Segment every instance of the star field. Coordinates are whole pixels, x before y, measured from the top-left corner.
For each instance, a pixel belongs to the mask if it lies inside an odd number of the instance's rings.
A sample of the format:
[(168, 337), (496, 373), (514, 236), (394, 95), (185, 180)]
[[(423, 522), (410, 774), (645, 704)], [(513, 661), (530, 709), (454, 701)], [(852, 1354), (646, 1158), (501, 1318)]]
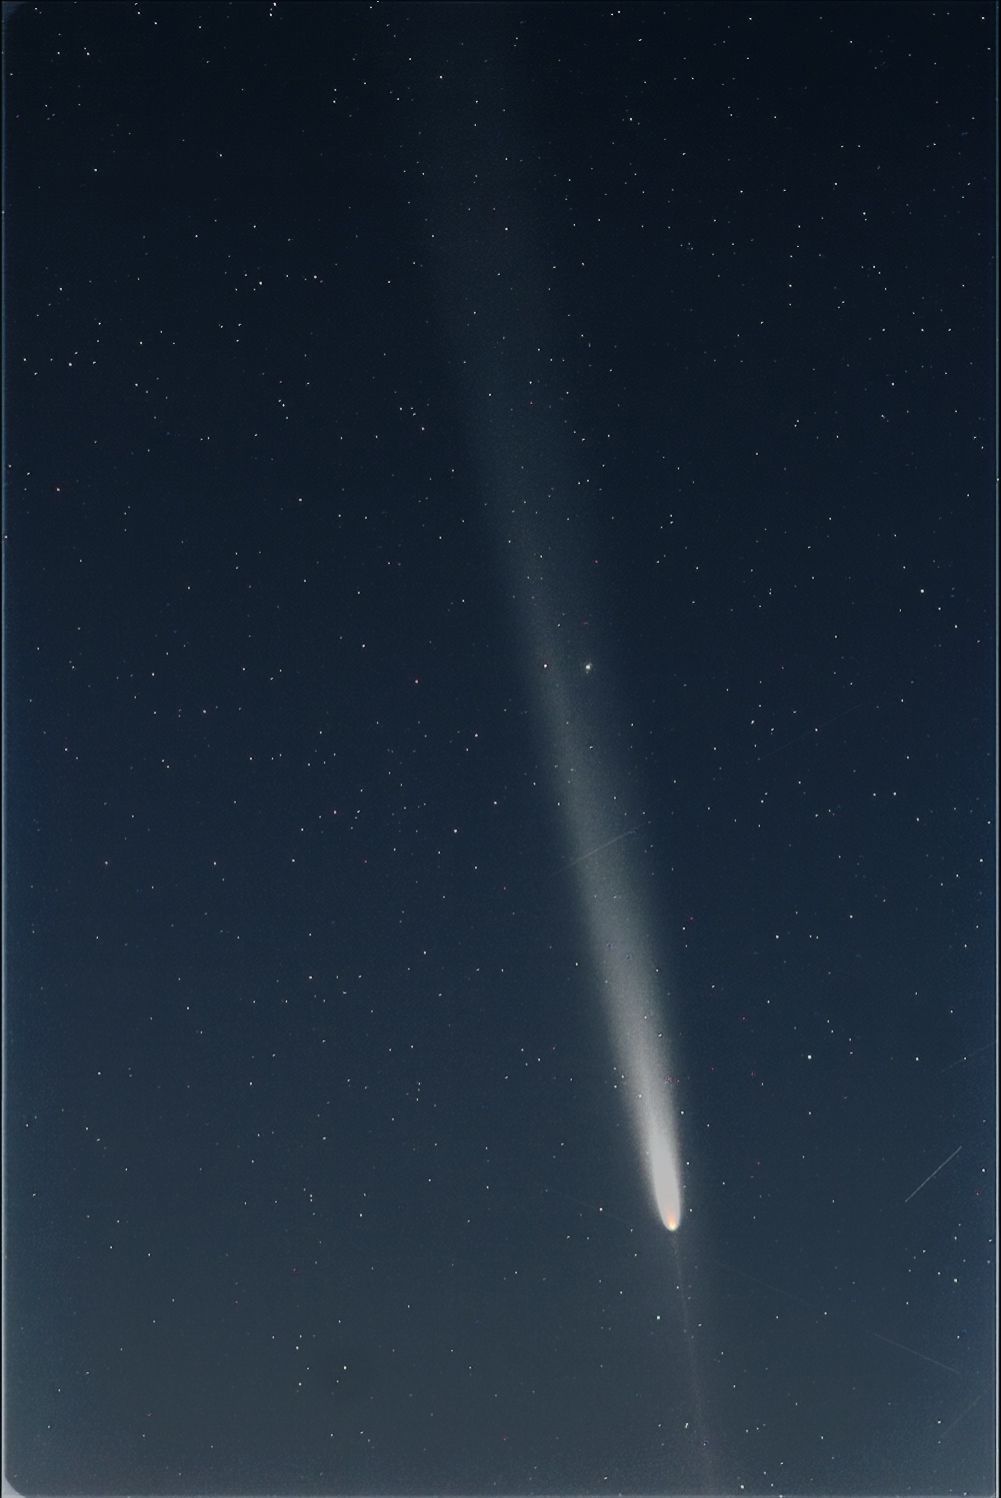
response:
[[(5, 4), (6, 1479), (21, 1494), (987, 1494), (995, 1490), (994, 633), (993, 401), (995, 12), (985, 5)], [(633, 1079), (608, 1037), (616, 982), (644, 964), (659, 1093), (678, 1125), (685, 1216), (671, 1235), (651, 1210), (627, 1109)]]

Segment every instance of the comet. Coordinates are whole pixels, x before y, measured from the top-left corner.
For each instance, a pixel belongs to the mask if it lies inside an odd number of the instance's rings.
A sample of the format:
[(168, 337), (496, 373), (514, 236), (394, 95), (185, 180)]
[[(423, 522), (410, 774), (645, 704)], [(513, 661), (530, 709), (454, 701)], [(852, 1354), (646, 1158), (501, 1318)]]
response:
[(668, 1016), (663, 960), (654, 948), (655, 922), (646, 906), (637, 866), (635, 828), (619, 833), (625, 798), (620, 782), (625, 779), (605, 745), (616, 739), (614, 718), (571, 687), (571, 675), (560, 668), (560, 653), (546, 626), (542, 588), (534, 596), (532, 638), (542, 641), (549, 668), (537, 688), (541, 718), (554, 752), (554, 778), (570, 858), (563, 868), (573, 882), (587, 937), (611, 1050), (617, 1089), (622, 1095), (653, 1214), (671, 1234), (678, 1231), (684, 1216), (682, 1176), (674, 1100), (667, 1078), (672, 1070), (666, 1033)]
[(437, 224), (428, 246), (457, 360), (461, 362), (469, 447), (486, 522), (493, 531), (521, 656), (550, 770), (550, 791), (563, 826), (563, 875), (574, 888), (610, 1049), (617, 1093), (623, 1100), (653, 1215), (675, 1234), (684, 1221), (682, 1170), (667, 1034), (671, 1025), (665, 963), (654, 938), (665, 924), (664, 912), (647, 906), (650, 886), (636, 834), (644, 819), (633, 798), (639, 767), (629, 748), (628, 716), (614, 704), (614, 675), (590, 669), (591, 622), (609, 609), (596, 593), (595, 555), (578, 442), (568, 447), (564, 414), (535, 405), (529, 418), (523, 397), (526, 369), (546, 369), (562, 346), (563, 333), (549, 321), (548, 272), (533, 248), (533, 232), (514, 195), (505, 205), (503, 235), (488, 234), (472, 252), (467, 234), (454, 234), (468, 207), (458, 183), (495, 179), (496, 163), (475, 129), (461, 130), (463, 168), (457, 171), (452, 125), (428, 151), (430, 170), (422, 176), (427, 222)]

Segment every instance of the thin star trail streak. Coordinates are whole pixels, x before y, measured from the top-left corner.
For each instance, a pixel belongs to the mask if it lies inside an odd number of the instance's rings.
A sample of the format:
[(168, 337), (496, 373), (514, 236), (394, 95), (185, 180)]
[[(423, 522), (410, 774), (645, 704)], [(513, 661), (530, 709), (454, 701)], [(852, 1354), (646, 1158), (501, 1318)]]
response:
[(957, 1415), (939, 1434), (938, 1438), (940, 1442), (945, 1440), (956, 1426), (980, 1403), (984, 1396), (980, 1394)]
[(911, 1192), (909, 1196), (904, 1199), (904, 1204), (908, 1203), (943, 1169), (950, 1163), (961, 1150), (963, 1146), (959, 1146)]
[(905, 1353), (957, 1376), (962, 1376), (961, 1371), (930, 1356), (877, 1332), (870, 1330), (869, 1335), (876, 1339)]
[[(844, 1319), (844, 1314), (835, 1307), (830, 1308), (760, 1278), (721, 1260), (715, 1260), (721, 1267), (745, 1280), (814, 1312), (825, 1318), (831, 1316)], [(963, 1376), (962, 1371), (914, 1348), (867, 1327), (858, 1326), (858, 1332), (881, 1342), (913, 1357), (959, 1377)]]
[(628, 837), (636, 835), (637, 829), (632, 828), (614, 837), (571, 860), (563, 866), (565, 870), (574, 867), (578, 864), (596, 856), (608, 848)]
[(966, 1063), (990, 1050), (994, 1049), (994, 1043), (987, 1043), (959, 1057), (941, 1069), (943, 1073), (951, 1070)]

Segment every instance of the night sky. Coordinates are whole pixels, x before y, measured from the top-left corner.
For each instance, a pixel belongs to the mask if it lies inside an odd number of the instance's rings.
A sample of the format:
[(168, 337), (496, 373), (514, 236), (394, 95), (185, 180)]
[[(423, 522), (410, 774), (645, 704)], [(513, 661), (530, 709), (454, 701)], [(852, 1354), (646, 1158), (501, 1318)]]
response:
[[(985, 1494), (993, 1491), (995, 1340), (993, 230), (994, 10), (986, 4), (163, 4), (6, 4), (6, 1213), (6, 1480), (24, 1494)], [(677, 1129), (685, 1211), (673, 1235), (654, 1211), (634, 1108), (639, 1091)]]

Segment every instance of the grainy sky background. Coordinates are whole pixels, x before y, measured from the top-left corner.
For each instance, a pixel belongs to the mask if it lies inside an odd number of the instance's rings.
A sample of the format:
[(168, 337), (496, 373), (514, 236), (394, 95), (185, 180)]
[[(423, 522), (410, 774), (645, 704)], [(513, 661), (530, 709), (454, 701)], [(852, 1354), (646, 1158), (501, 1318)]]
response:
[[(980, 4), (367, 5), (172, 3), (6, 5), (7, 1480), (22, 1493), (638, 1493), (985, 1494), (994, 1490), (994, 1027), (993, 8)], [(604, 1013), (617, 1002), (595, 960), (594, 901), (655, 952), (656, 1011), (669, 1051), (658, 1085), (681, 1130), (686, 1211), (673, 1238), (651, 1212)], [(574, 842), (560, 729), (589, 765), (587, 816)]]

